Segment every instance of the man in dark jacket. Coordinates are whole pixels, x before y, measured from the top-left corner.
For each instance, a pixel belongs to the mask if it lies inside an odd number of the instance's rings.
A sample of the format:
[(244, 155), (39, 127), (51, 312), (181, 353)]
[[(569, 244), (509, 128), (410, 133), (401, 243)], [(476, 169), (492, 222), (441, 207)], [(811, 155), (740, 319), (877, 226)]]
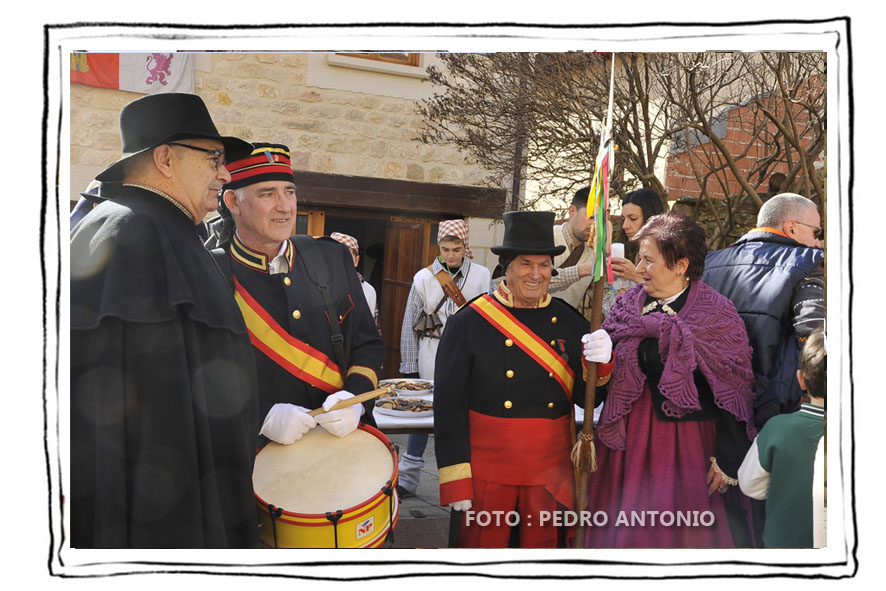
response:
[(223, 161), (251, 148), (245, 141), (219, 135), (202, 100), (197, 95), (170, 93), (143, 97), (125, 105), (120, 116), (124, 155), (95, 178), (102, 183), (102, 202), (77, 224), (71, 235), (71, 298), (70, 491), (66, 508), (70, 513), (70, 544), (77, 548), (258, 547), (258, 532), (252, 473), (258, 430), (258, 396), (255, 366), (245, 325), (223, 275), (197, 235), (197, 226), (214, 204), (220, 187), (231, 178)]
[[(261, 434), (280, 444), (292, 444), (317, 425), (336, 436), (344, 437), (357, 428), (361, 420), (373, 425), (373, 401), (319, 414), (316, 419), (307, 412), (321, 406), (328, 411), (335, 403), (376, 388), (385, 350), (348, 249), (334, 240), (291, 235), (296, 224), (297, 200), (289, 149), (281, 144), (255, 143), (249, 156), (227, 164), (232, 177), (225, 186), (219, 208), (224, 218), (218, 235), (228, 257), (224, 264), (232, 275), (235, 297), (249, 329), (259, 373)], [(325, 274), (331, 312), (319, 286), (317, 270)]]
[[(434, 422), (441, 504), (461, 513), (457, 544), (462, 547), (508, 547), (512, 526), (519, 531), (520, 547), (557, 547), (560, 522), (544, 518), (574, 508), (573, 471), (570, 455), (573, 401), (583, 406), (584, 383), (581, 340), (589, 324), (573, 307), (546, 293), (554, 268), (552, 259), (566, 248), (554, 244), (552, 212), (505, 212), (503, 245), (492, 248), (506, 274), (494, 293), (478, 296), (450, 317), (439, 344), (435, 368)], [(513, 515), (516, 510), (520, 518), (483, 523), (487, 515)]]
[(800, 195), (785, 193), (770, 198), (759, 211), (756, 227), (742, 237), (731, 247), (710, 253), (706, 260), (703, 281), (730, 299), (745, 322), (753, 354), (753, 368), (756, 380), (755, 421), (758, 431), (771, 416), (797, 410), (802, 393), (795, 378), (799, 351), (805, 338), (825, 321), (823, 259), (821, 218), (814, 203)]

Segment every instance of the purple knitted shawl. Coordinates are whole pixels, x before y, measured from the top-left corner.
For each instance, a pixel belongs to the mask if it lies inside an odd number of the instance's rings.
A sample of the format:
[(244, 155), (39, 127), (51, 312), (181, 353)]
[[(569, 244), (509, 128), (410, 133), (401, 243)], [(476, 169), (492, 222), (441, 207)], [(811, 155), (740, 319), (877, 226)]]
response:
[(749, 439), (753, 440), (756, 434), (753, 422), (754, 377), (751, 368), (751, 352), (745, 326), (733, 305), (728, 299), (700, 281), (692, 281), (685, 304), (675, 317), (658, 311), (644, 316), (640, 314), (647, 296), (642, 284), (633, 287), (616, 300), (603, 326), (613, 340), (615, 360), (607, 398), (596, 431), (597, 438), (609, 448), (625, 450), (625, 418), (643, 391), (646, 379), (638, 364), (638, 346), (644, 338), (658, 338), (660, 355), (665, 365), (658, 388), (665, 399), (662, 409), (666, 415), (677, 418), (701, 409), (697, 390), (693, 378), (694, 369), (699, 368), (709, 383), (717, 406), (731, 413), (739, 420), (745, 422)]

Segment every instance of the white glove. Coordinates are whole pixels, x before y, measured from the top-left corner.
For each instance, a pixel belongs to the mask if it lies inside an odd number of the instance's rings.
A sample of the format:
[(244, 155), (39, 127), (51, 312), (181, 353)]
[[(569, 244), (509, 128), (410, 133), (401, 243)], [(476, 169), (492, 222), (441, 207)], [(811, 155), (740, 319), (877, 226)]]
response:
[(472, 505), (472, 500), (462, 500), (452, 503), (450, 503), (449, 506), (452, 510), (457, 511), (467, 511), (471, 509)]
[[(341, 409), (317, 415), (316, 422), (322, 426), (325, 430), (334, 435), (340, 437), (344, 437), (354, 431), (359, 424), (359, 420), (365, 410), (362, 404), (354, 404), (354, 405)], [(327, 411), (339, 401), (349, 399), (355, 395), (345, 390), (341, 390), (328, 396), (322, 405), (323, 409)]]
[(612, 352), (612, 342), (610, 337), (604, 329), (599, 329), (591, 334), (585, 334), (581, 340), (584, 344), (583, 347), (583, 353), (586, 360), (590, 362), (603, 363), (607, 363), (610, 361)]
[(279, 403), (274, 405), (268, 413), (263, 423), (260, 433), (261, 434), (278, 443), (288, 445), (298, 440), (308, 431), (316, 425), (314, 417), (310, 416), (306, 408), (286, 403)]

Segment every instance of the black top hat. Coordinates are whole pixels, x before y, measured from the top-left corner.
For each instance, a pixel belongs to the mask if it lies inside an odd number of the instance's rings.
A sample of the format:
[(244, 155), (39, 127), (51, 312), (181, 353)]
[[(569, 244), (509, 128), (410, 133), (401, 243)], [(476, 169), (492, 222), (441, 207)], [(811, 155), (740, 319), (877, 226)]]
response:
[(192, 138), (216, 139), (222, 142), (226, 153), (226, 160), (237, 159), (252, 150), (252, 145), (236, 137), (220, 136), (202, 99), (195, 94), (179, 93), (163, 93), (154, 95), (148, 95), (135, 100), (123, 107), (120, 116), (120, 126), (122, 138), (122, 157), (95, 177), (98, 181), (121, 181), (123, 177), (123, 162), (133, 156), (155, 147), (171, 141)]
[(505, 234), (502, 245), (490, 248), (492, 252), (497, 255), (520, 254), (529, 254), (558, 255), (564, 252), (566, 248), (564, 245), (555, 246), (553, 237), (554, 213), (547, 211), (540, 212), (528, 211), (521, 211), (517, 212), (507, 212), (503, 214)]

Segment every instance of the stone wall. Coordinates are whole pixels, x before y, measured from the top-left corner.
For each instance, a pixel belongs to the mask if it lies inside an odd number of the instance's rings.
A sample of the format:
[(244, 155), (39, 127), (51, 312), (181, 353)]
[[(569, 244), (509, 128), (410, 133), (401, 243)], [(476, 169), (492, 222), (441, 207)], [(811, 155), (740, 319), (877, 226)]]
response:
[(491, 252), (490, 248), (502, 244), (504, 236), (504, 226), (502, 221), (484, 218), (467, 218), (467, 222), (469, 230), (469, 243), (473, 256), (472, 261), (482, 265), (493, 271), (498, 263), (498, 255)]
[[(195, 56), (195, 92), (204, 99), (220, 132), (250, 141), (267, 141), (289, 145), (294, 169), (361, 176), (476, 186), (481, 186), (486, 173), (451, 146), (425, 146), (416, 140), (422, 120), (416, 110), (417, 100), (432, 93), (432, 86), (420, 76), (404, 76), (393, 73), (363, 71), (327, 64), (327, 54), (291, 53), (208, 53)], [(103, 167), (120, 157), (119, 111), (139, 94), (72, 84), (71, 89), (71, 200), (77, 200), (78, 194)], [(430, 54), (423, 54), (421, 71), (436, 59)]]

